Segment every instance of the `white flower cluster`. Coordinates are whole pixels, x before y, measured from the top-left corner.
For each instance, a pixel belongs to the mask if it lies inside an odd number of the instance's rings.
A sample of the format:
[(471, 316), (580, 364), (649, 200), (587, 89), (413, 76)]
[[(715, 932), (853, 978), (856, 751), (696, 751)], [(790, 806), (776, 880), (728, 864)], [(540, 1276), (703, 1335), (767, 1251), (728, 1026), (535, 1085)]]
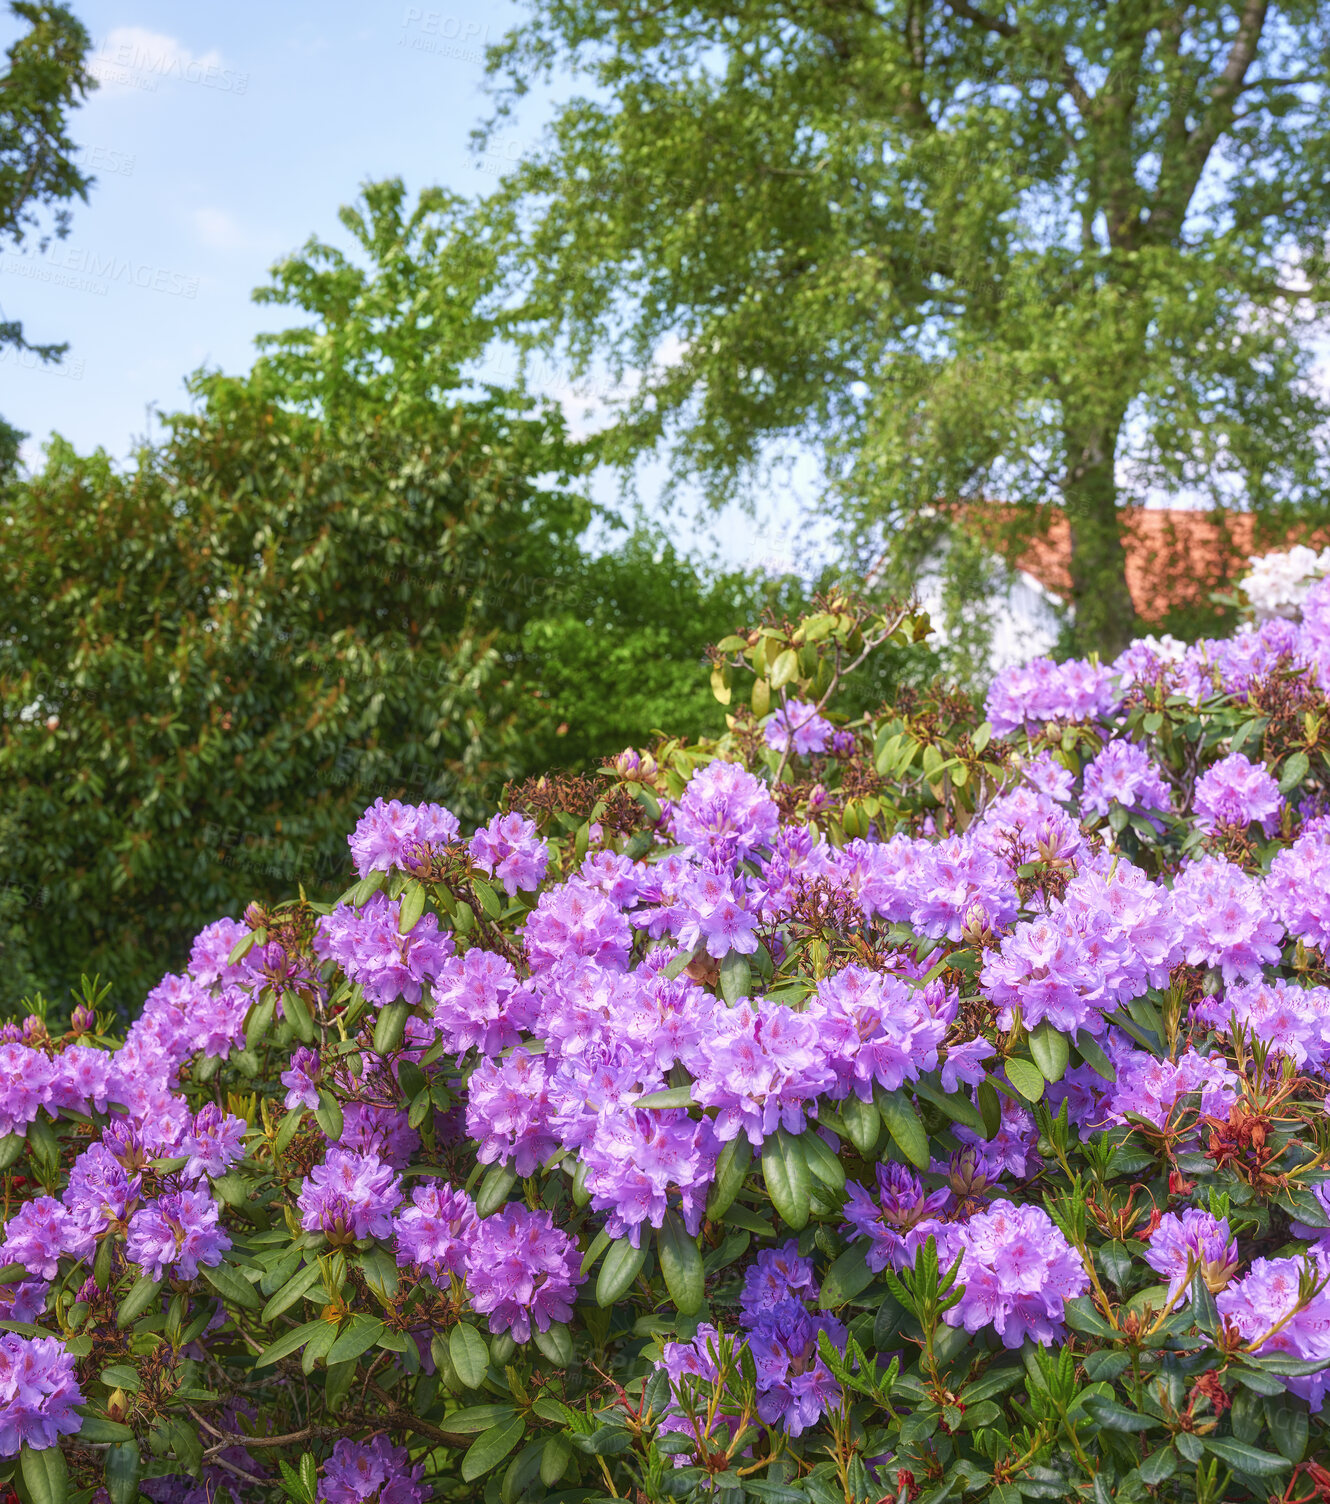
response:
[(1240, 583), (1250, 602), (1258, 621), (1279, 617), (1300, 620), (1302, 604), (1312, 586), (1330, 572), (1330, 547), (1318, 552), (1304, 545), (1297, 545), (1288, 550), (1250, 557), (1252, 570)]

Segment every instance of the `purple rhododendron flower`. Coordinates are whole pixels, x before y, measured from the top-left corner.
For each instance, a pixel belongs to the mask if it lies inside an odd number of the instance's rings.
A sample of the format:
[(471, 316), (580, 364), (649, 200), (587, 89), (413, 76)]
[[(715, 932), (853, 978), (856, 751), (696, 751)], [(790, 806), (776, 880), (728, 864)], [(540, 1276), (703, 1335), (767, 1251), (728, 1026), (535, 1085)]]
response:
[(638, 1247), (643, 1225), (659, 1228), (671, 1203), (676, 1206), (690, 1235), (699, 1232), (706, 1200), (712, 1183), (719, 1146), (709, 1120), (693, 1121), (684, 1110), (626, 1110), (602, 1112), (580, 1154), (593, 1209), (609, 1211), (604, 1228), (614, 1239), (625, 1236)]
[(1300, 1308), (1301, 1280), (1309, 1265), (1316, 1284), (1324, 1286), (1330, 1277), (1330, 1255), (1318, 1249), (1307, 1258), (1254, 1258), (1248, 1273), (1219, 1292), (1215, 1300), (1220, 1316), (1234, 1327), (1244, 1342), (1257, 1344), (1256, 1353), (1280, 1353), (1302, 1361), (1320, 1363), (1326, 1371), (1284, 1380), (1287, 1387), (1308, 1401), (1313, 1414), (1321, 1411), (1330, 1367), (1330, 1292), (1324, 1287)]
[(196, 1277), (200, 1264), (215, 1267), (232, 1244), (228, 1234), (218, 1225), (219, 1209), (207, 1190), (186, 1189), (164, 1195), (136, 1211), (129, 1221), (125, 1250), (127, 1259), (141, 1266), (145, 1274), (158, 1280), (169, 1270), (174, 1277), (188, 1280)]
[(958, 1282), (965, 1287), (961, 1301), (945, 1313), (946, 1323), (974, 1332), (991, 1325), (1008, 1348), (1019, 1347), (1027, 1336), (1045, 1347), (1061, 1339), (1064, 1302), (1085, 1292), (1091, 1284), (1079, 1256), (1043, 1209), (998, 1200), (985, 1212), (977, 1213), (939, 1244), (939, 1261), (948, 1262), (961, 1254)]
[(740, 1300), (741, 1318), (745, 1326), (751, 1328), (763, 1313), (770, 1311), (787, 1299), (805, 1300), (817, 1295), (817, 1285), (813, 1261), (798, 1254), (796, 1241), (790, 1239), (778, 1248), (762, 1248), (746, 1272)]
[(289, 1068), (281, 1073), (280, 1078), (282, 1084), (288, 1088), (283, 1103), (289, 1111), (303, 1106), (314, 1111), (319, 1105), (318, 1085), (321, 1062), (319, 1051), (299, 1045), (293, 1052)]
[(1230, 1281), (1238, 1268), (1238, 1245), (1231, 1235), (1226, 1219), (1216, 1218), (1201, 1210), (1189, 1208), (1180, 1217), (1172, 1213), (1164, 1214), (1155, 1230), (1150, 1234), (1146, 1262), (1169, 1280), (1169, 1299), (1180, 1298), (1183, 1304), (1190, 1300), (1189, 1286), (1192, 1275), (1198, 1271), (1212, 1293), (1220, 1292)]
[(1159, 767), (1151, 758), (1144, 746), (1124, 740), (1111, 741), (1085, 769), (1082, 802), (1085, 811), (1106, 816), (1114, 804), (1145, 813), (1153, 811), (1172, 811), (1172, 796)]
[(0, 1334), (0, 1457), (16, 1457), (24, 1444), (37, 1452), (57, 1445), (60, 1436), (76, 1434), (83, 1427), (83, 1418), (74, 1408), (86, 1402), (75, 1375), (75, 1360), (56, 1337), (23, 1337), (13, 1333)]
[(414, 849), (424, 845), (442, 847), (456, 839), (459, 831), (459, 821), (449, 810), (439, 804), (405, 805), (398, 801), (379, 799), (362, 815), (348, 841), (357, 873), (362, 879), (374, 870), (407, 869)]
[(1330, 952), (1330, 840), (1324, 830), (1318, 828), (1275, 854), (1264, 890), (1279, 920), (1290, 935), (1302, 940), (1324, 955)]
[(605, 894), (578, 877), (545, 891), (526, 922), (523, 933), (528, 960), (533, 970), (544, 969), (570, 957), (584, 957), (606, 967), (626, 968), (632, 945), (632, 930), (626, 917)]
[(1279, 960), (1283, 929), (1267, 911), (1261, 886), (1224, 858), (1208, 856), (1186, 866), (1173, 887), (1173, 908), (1186, 936), (1185, 960), (1194, 965), (1219, 966), (1226, 984), (1259, 978), (1261, 967)]
[(433, 1492), (423, 1481), (424, 1463), (411, 1466), (407, 1447), (391, 1443), (386, 1436), (377, 1435), (367, 1442), (357, 1442), (343, 1437), (336, 1442), (331, 1455), (322, 1468), (319, 1495), (324, 1504), (359, 1504), (372, 1500), (379, 1504), (422, 1504)]
[(748, 1345), (756, 1368), (758, 1415), (768, 1425), (778, 1424), (795, 1438), (814, 1425), (829, 1410), (839, 1406), (841, 1395), (839, 1384), (818, 1353), (818, 1333), (825, 1332), (835, 1347), (843, 1350), (847, 1334), (843, 1324), (825, 1313), (811, 1314), (798, 1299), (789, 1299), (759, 1312), (748, 1334)]
[(323, 1163), (312, 1168), (296, 1201), (305, 1231), (323, 1231), (332, 1243), (345, 1243), (366, 1238), (388, 1239), (392, 1233), (392, 1215), (402, 1200), (401, 1182), (390, 1166), (382, 1162), (377, 1154), (331, 1147)]
[(943, 1217), (951, 1195), (946, 1187), (928, 1194), (917, 1176), (900, 1164), (890, 1162), (876, 1166), (877, 1197), (856, 1182), (848, 1182), (845, 1234), (869, 1239), (868, 1267), (876, 1273), (889, 1266), (895, 1269), (913, 1268), (917, 1252), (932, 1235), (940, 1245), (945, 1241)]
[(4, 1226), (4, 1244), (0, 1251), (0, 1262), (23, 1264), (30, 1274), (49, 1280), (56, 1278), (59, 1256), (79, 1244), (70, 1213), (52, 1196), (40, 1196), (21, 1204)]
[(1278, 824), (1284, 803), (1276, 781), (1263, 764), (1252, 763), (1243, 753), (1233, 753), (1213, 764), (1196, 782), (1193, 802), (1198, 825), (1209, 831), (1224, 824), (1243, 828), (1254, 822), (1260, 825), (1266, 836), (1272, 835)]
[(397, 1261), (399, 1265), (417, 1265), (438, 1283), (446, 1283), (449, 1273), (462, 1273), (469, 1247), (479, 1223), (473, 1202), (465, 1192), (440, 1181), (417, 1185), (413, 1190), (411, 1203), (397, 1214), (394, 1224)]
[(764, 729), (764, 738), (767, 745), (779, 751), (792, 750), (797, 756), (825, 752), (834, 733), (834, 728), (819, 712), (815, 705), (796, 700), (792, 700), (772, 713)]
[(225, 1174), (231, 1165), (243, 1159), (246, 1127), (244, 1120), (226, 1112), (215, 1103), (207, 1103), (196, 1116), (191, 1130), (180, 1147), (180, 1152), (188, 1156), (183, 1172), (186, 1178), (194, 1180), (207, 1176), (217, 1177)]
[(493, 953), (477, 948), (445, 961), (433, 986), (433, 1020), (451, 1052), (460, 1055), (473, 1048), (490, 1057), (521, 1042), (524, 1031), (530, 1030), (535, 1022), (537, 1006), (535, 995), (519, 978), (511, 962)]
[(772, 843), (779, 823), (779, 811), (765, 783), (737, 764), (716, 760), (694, 774), (673, 812), (674, 833), (679, 841), (699, 857), (713, 856), (727, 860), (741, 859)]
[(471, 838), (468, 849), (472, 859), (484, 872), (500, 881), (510, 897), (520, 891), (534, 891), (545, 877), (549, 855), (548, 845), (539, 835), (534, 822), (517, 812), (495, 816)]
[(313, 946), (319, 957), (334, 960), (351, 980), (361, 985), (368, 1000), (383, 1005), (402, 999), (412, 1004), (420, 1002), (424, 984), (438, 974), (455, 949), (451, 931), (440, 931), (435, 914), (424, 912), (405, 936), (399, 932), (401, 902), (376, 891), (359, 909), (342, 903), (320, 919)]
[(577, 1244), (555, 1225), (549, 1211), (531, 1211), (513, 1202), (497, 1213), (480, 1221), (471, 1239), (466, 1262), (466, 1281), (474, 1311), (488, 1316), (492, 1333), (510, 1332), (517, 1343), (529, 1341), (532, 1320), (540, 1331), (547, 1331), (552, 1323), (570, 1320), (575, 1289), (585, 1278), (580, 1271), (581, 1256)]

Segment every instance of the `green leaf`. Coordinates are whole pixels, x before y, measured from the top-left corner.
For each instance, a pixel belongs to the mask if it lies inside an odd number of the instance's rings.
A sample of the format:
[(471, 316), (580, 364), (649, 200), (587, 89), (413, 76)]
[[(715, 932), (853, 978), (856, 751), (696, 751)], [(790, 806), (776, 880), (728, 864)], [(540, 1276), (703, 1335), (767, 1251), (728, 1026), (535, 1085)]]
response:
[(422, 916), (427, 896), (425, 887), (418, 879), (412, 878), (407, 884), (401, 898), (398, 926), (398, 934), (404, 936), (410, 933)]
[(454, 1368), (464, 1385), (471, 1389), (479, 1389), (489, 1369), (489, 1351), (485, 1340), (475, 1328), (467, 1323), (460, 1323), (452, 1329), (449, 1338), (449, 1354)]
[(1029, 1102), (1037, 1102), (1042, 1097), (1045, 1086), (1045, 1079), (1039, 1068), (1030, 1061), (1014, 1056), (1008, 1058), (1005, 1063), (1006, 1076), (1011, 1085)]
[(635, 1282), (645, 1262), (647, 1250), (645, 1242), (636, 1250), (626, 1238), (620, 1238), (611, 1245), (602, 1263), (596, 1286), (596, 1297), (599, 1307), (608, 1307), (620, 1299)]
[(20, 1451), (20, 1474), (30, 1504), (65, 1504), (68, 1493), (68, 1475), (65, 1459), (59, 1445), (36, 1450), (24, 1442)]
[(322, 1273), (317, 1261), (306, 1264), (273, 1295), (262, 1308), (261, 1321), (268, 1323), (292, 1305), (319, 1281)]
[(894, 1142), (910, 1162), (920, 1169), (926, 1170), (930, 1162), (927, 1134), (914, 1106), (901, 1091), (880, 1094), (876, 1098), (878, 1109)]
[(543, 1331), (537, 1326), (532, 1328), (532, 1338), (537, 1348), (551, 1363), (560, 1368), (569, 1368), (574, 1360), (575, 1352), (572, 1334), (565, 1323), (551, 1323), (547, 1330)]
[(1090, 1335), (1112, 1339), (1116, 1334), (1111, 1326), (1095, 1308), (1087, 1296), (1079, 1296), (1066, 1301), (1063, 1309), (1064, 1321), (1075, 1330)]
[(798, 656), (794, 649), (786, 648), (777, 655), (770, 674), (771, 688), (778, 689), (791, 682), (797, 677), (799, 668)]
[(911, 1084), (916, 1094), (938, 1108), (953, 1120), (980, 1134), (985, 1132), (984, 1120), (970, 1099), (961, 1090), (949, 1094), (928, 1080), (921, 1079)]
[(498, 920), (503, 912), (504, 904), (497, 891), (491, 883), (480, 877), (472, 875), (472, 888), (486, 917), (492, 920)]
[(1287, 759), (1279, 780), (1279, 791), (1286, 796), (1292, 793), (1307, 777), (1310, 765), (1307, 755), (1301, 751), (1297, 751)]
[(1272, 1438), (1279, 1452), (1292, 1463), (1301, 1462), (1306, 1455), (1309, 1438), (1309, 1425), (1308, 1412), (1301, 1403), (1285, 1397), (1265, 1401), (1265, 1410)]
[(339, 1140), (344, 1129), (343, 1113), (339, 1101), (325, 1088), (320, 1088), (318, 1092), (320, 1106), (315, 1111), (315, 1118), (320, 1128), (331, 1141)]
[(543, 1484), (548, 1488), (557, 1483), (563, 1476), (572, 1457), (572, 1448), (564, 1436), (556, 1434), (549, 1437), (545, 1442), (541, 1456), (540, 1477)]
[(78, 1433), (79, 1440), (90, 1444), (99, 1443), (115, 1443), (133, 1439), (134, 1434), (131, 1428), (124, 1424), (105, 1417), (90, 1414), (85, 1417)]
[(787, 1225), (797, 1232), (806, 1226), (810, 1215), (811, 1175), (799, 1140), (780, 1127), (775, 1135), (765, 1139), (762, 1151), (762, 1169), (767, 1190), (775, 1208)]
[(1179, 1465), (1179, 1458), (1175, 1449), (1170, 1445), (1164, 1445), (1152, 1453), (1139, 1464), (1140, 1477), (1148, 1486), (1155, 1487), (1168, 1480), (1176, 1472)]
[(136, 1441), (130, 1440), (118, 1445), (112, 1445), (106, 1453), (104, 1465), (104, 1481), (112, 1504), (139, 1504), (139, 1485), (142, 1469), (140, 1452)]
[(524, 1422), (516, 1417), (482, 1433), (470, 1447), (462, 1460), (461, 1473), (463, 1481), (470, 1482), (490, 1471), (512, 1450), (524, 1433)]
[(688, 1234), (679, 1215), (671, 1208), (666, 1213), (657, 1235), (657, 1253), (662, 1274), (671, 1297), (680, 1315), (692, 1315), (701, 1310), (705, 1296), (705, 1283), (702, 1256), (696, 1240)]
[(1069, 1058), (1069, 1046), (1066, 1036), (1045, 1022), (1029, 1033), (1029, 1047), (1035, 1063), (1046, 1080), (1050, 1082), (1059, 1081), (1065, 1072)]
[(319, 1331), (323, 1330), (327, 1324), (322, 1318), (317, 1318), (285, 1333), (261, 1352), (254, 1360), (254, 1368), (259, 1368), (271, 1365), (301, 1348)]
[(839, 1105), (839, 1115), (854, 1146), (861, 1156), (868, 1156), (875, 1147), (881, 1127), (881, 1119), (874, 1104), (870, 1101), (866, 1102), (852, 1096)]
[(724, 1145), (719, 1154), (710, 1192), (706, 1204), (706, 1216), (713, 1221), (721, 1220), (732, 1205), (742, 1186), (752, 1161), (752, 1148), (746, 1136), (742, 1132)]
[(245, 1309), (256, 1310), (260, 1309), (262, 1302), (254, 1287), (233, 1266), (223, 1263), (216, 1266), (199, 1265), (200, 1271), (204, 1279), (226, 1300)]
[(747, 995), (751, 977), (750, 965), (747, 957), (736, 950), (730, 950), (719, 965), (719, 982), (722, 995), (726, 1002), (732, 1005), (736, 1004), (740, 998)]
[(365, 1314), (356, 1314), (338, 1333), (327, 1353), (325, 1361), (330, 1364), (357, 1358), (376, 1343), (386, 1329), (382, 1320)]
[(443, 1424), (448, 1431), (459, 1434), (476, 1434), (506, 1423), (517, 1414), (511, 1404), (487, 1403), (468, 1407), (449, 1413), (445, 1418)]
[(1231, 1438), (1199, 1437), (1204, 1448), (1234, 1470), (1256, 1479), (1272, 1477), (1289, 1468), (1292, 1464), (1284, 1458), (1261, 1450)]
[(1084, 1407), (1100, 1425), (1112, 1430), (1127, 1432), (1144, 1431), (1163, 1423), (1150, 1416), (1139, 1414), (1101, 1395), (1096, 1394), (1085, 1397)]
[(840, 1160), (819, 1133), (810, 1128), (799, 1139), (809, 1170), (816, 1179), (834, 1192), (842, 1191), (846, 1183), (846, 1172)]
[(378, 1055), (388, 1055), (399, 1049), (403, 1043), (407, 1021), (410, 1013), (410, 1005), (399, 1000), (381, 1007), (376, 1021), (373, 1038), (373, 1048)]
[(27, 1133), (28, 1143), (39, 1159), (49, 1166), (58, 1165), (60, 1153), (59, 1142), (50, 1124), (44, 1116), (40, 1115), (28, 1125)]
[(646, 1094), (634, 1100), (633, 1107), (641, 1109), (668, 1109), (687, 1108), (697, 1105), (693, 1098), (691, 1086), (686, 1085), (661, 1090)]
[(832, 1309), (846, 1303), (867, 1288), (874, 1276), (867, 1263), (868, 1244), (860, 1239), (843, 1251), (830, 1267), (822, 1283), (818, 1304), (823, 1309)]
[(1079, 1031), (1076, 1037), (1076, 1047), (1085, 1063), (1100, 1076), (1111, 1083), (1116, 1081), (1116, 1071), (1099, 1042), (1091, 1035), (1084, 1031)]
[(145, 1274), (139, 1278), (120, 1302), (117, 1313), (117, 1326), (123, 1329), (128, 1326), (146, 1311), (160, 1294), (162, 1282)]
[(477, 1214), (483, 1219), (498, 1211), (506, 1202), (510, 1191), (516, 1183), (517, 1178), (514, 1172), (502, 1163), (494, 1163), (486, 1173), (479, 1188), (475, 1202)]
[(985, 1137), (991, 1141), (1000, 1131), (1002, 1122), (1001, 1107), (995, 1087), (990, 1079), (985, 1078), (977, 1089), (977, 1100), (984, 1126)]
[(0, 1138), (0, 1170), (11, 1168), (21, 1157), (27, 1144), (24, 1134), (15, 1132)]

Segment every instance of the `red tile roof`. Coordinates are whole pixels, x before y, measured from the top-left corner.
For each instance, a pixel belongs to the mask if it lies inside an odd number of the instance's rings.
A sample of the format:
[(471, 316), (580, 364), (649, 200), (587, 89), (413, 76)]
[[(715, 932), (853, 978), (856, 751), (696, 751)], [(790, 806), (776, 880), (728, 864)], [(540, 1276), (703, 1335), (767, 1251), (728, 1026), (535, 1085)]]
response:
[[(1123, 521), (1128, 584), (1137, 613), (1145, 622), (1160, 622), (1172, 609), (1205, 603), (1212, 592), (1230, 588), (1247, 569), (1249, 555), (1304, 542), (1320, 548), (1330, 542), (1330, 529), (1306, 527), (1280, 530), (1270, 537), (1251, 512), (1133, 508), (1126, 510)], [(1065, 600), (1071, 599), (1070, 526), (1062, 510), (1047, 508), (1039, 518), (1033, 535), (1002, 549), (1013, 565), (1037, 579), (1047, 590)], [(1001, 502), (966, 507), (965, 526), (993, 538), (997, 547), (1006, 524), (1016, 519)]]

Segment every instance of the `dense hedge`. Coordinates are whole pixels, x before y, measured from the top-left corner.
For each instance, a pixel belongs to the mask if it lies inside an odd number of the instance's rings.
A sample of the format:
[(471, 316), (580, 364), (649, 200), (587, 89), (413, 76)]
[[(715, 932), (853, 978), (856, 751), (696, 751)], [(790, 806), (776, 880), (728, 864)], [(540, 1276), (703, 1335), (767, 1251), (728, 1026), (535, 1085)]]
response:
[(1330, 584), (1312, 587), (1296, 620), (1190, 650), (1139, 643), (1114, 665), (1037, 663), (1001, 676), (984, 710), (940, 689), (846, 720), (835, 707), (865, 654), (908, 644), (924, 623), (842, 599), (718, 644), (711, 681), (730, 718), (720, 740), (623, 753), (598, 776), (532, 781), (469, 837), (441, 804), (374, 803), (349, 836), (356, 881), (335, 906), (298, 899), (205, 927), (183, 972), (163, 979), (122, 1041), (91, 992), (62, 1033), (36, 1015), (5, 1028), (0, 1058), (7, 1317), (0, 1343), (0, 1453), (25, 1499), (353, 1501), (683, 1499), (825, 1504), (888, 1499), (1315, 1499), (1330, 1479), (1322, 1401), (1330, 1357), (1330, 1131), (1323, 1102), (1330, 1059), (1330, 702)]
[(198, 413), (173, 419), (171, 434), (125, 473), (57, 444), (41, 474), (6, 488), (0, 500), (0, 1002), (11, 1007), (35, 985), (60, 998), (85, 969), (115, 980), (117, 998), (140, 996), (165, 969), (182, 964), (193, 936), (206, 920), (297, 891), (330, 898), (341, 886), (347, 828), (376, 796), (445, 801), (470, 819), (480, 818), (507, 780), (597, 761), (642, 727), (665, 725), (689, 735), (721, 723), (698, 667), (708, 642), (736, 625), (781, 586), (699, 575), (690, 563), (638, 536), (593, 559), (578, 543), (590, 510), (576, 495), (525, 478), (548, 470), (559, 444), (545, 421), (462, 403), (413, 428), (350, 416), (334, 421), (287, 409), (259, 381), (204, 382)]

